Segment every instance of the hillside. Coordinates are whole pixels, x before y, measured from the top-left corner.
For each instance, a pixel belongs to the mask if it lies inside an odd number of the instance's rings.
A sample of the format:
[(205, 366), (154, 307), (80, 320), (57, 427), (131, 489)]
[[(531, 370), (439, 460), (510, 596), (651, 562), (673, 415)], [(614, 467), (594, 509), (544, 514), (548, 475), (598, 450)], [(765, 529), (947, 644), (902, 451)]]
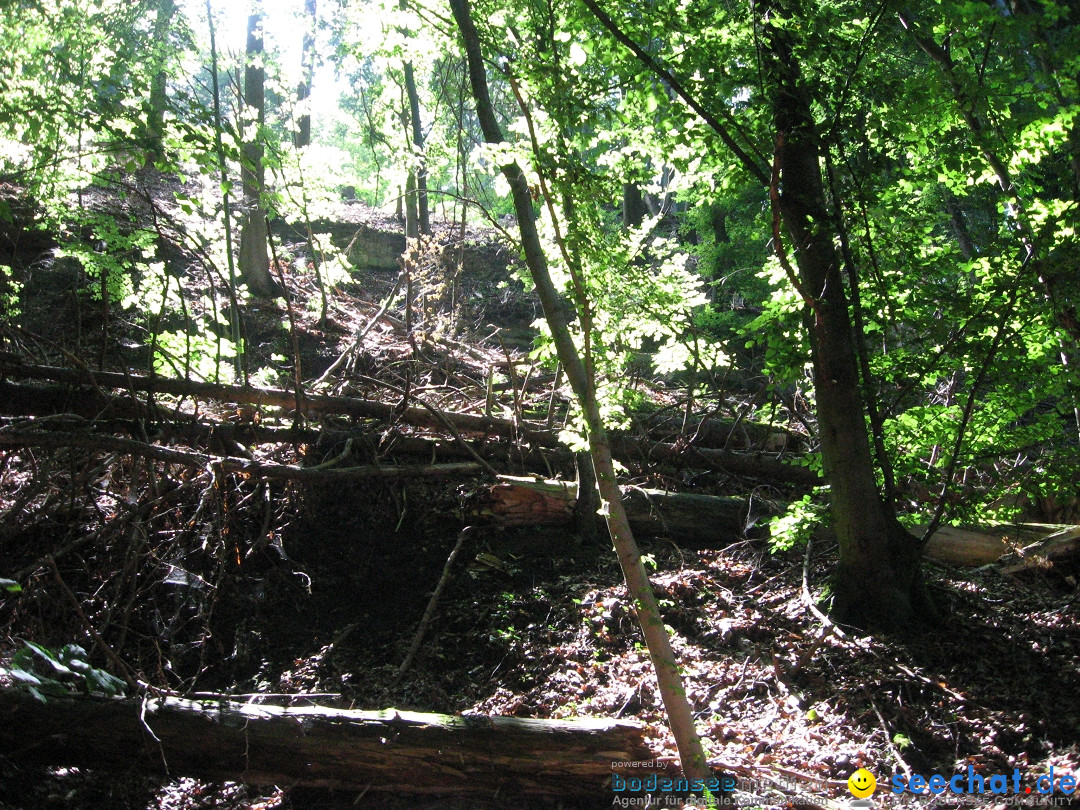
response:
[[(180, 357), (154, 367), (151, 335), (170, 331), (136, 317), (135, 306), (102, 305), (87, 264), (55, 255), (54, 238), (17, 221), (3, 235), (21, 291), (19, 317), (5, 325), (0, 438), (0, 574), (20, 585), (0, 603), (5, 688), (12, 683), (13, 658), (28, 640), (52, 650), (79, 643), (91, 665), (157, 693), (234, 695), (249, 703), (557, 719), (588, 717), (636, 721), (657, 763), (674, 759), (653, 675), (610, 544), (586, 511), (501, 513), (501, 498), (521, 507), (507, 475), (575, 481), (577, 461), (558, 436), (570, 399), (560, 373), (529, 358), (539, 307), (512, 272), (513, 254), (490, 230), (458, 234), (446, 225), (402, 263), (406, 242), (391, 217), (345, 202), (332, 220), (273, 227), (287, 305), (248, 300), (242, 306), (252, 387), (205, 380)], [(931, 594), (943, 615), (937, 627), (906, 636), (870, 638), (823, 623), (809, 596), (820, 593), (836, 560), (836, 541), (820, 531), (810, 547), (770, 553), (764, 525), (817, 481), (798, 461), (811, 415), (762, 405), (763, 380), (732, 374), (712, 401), (686, 406), (662, 378), (641, 376), (641, 406), (618, 441), (628, 487), (709, 497), (694, 509), (734, 504), (735, 514), (698, 529), (655, 518), (655, 500), (641, 519), (642, 543), (714, 770), (736, 776), (741, 805), (823, 807), (848, 801), (847, 777), (860, 766), (877, 774), (881, 807), (903, 802), (887, 792), (890, 775), (1020, 774), (1025, 789), (1050, 770), (1075, 773), (1080, 767), (1076, 694), (1080, 693), (1080, 638), (1075, 566), (962, 568), (928, 561)], [(488, 794), (463, 798), (448, 778), (445, 796), (410, 796), (409, 784), (373, 791), (206, 782), (159, 774), (133, 757), (128, 773), (37, 762), (29, 733), (27, 747), (0, 757), (0, 808), (216, 808), (473, 807), (571, 806), (551, 771), (549, 799)], [(143, 195), (96, 190), (92, 206), (156, 237), (168, 274), (196, 302), (213, 297), (198, 248), (169, 226), (174, 188), (166, 179), (130, 183)], [(325, 319), (309, 250), (320, 239), (337, 246), (353, 266), (349, 277), (327, 287)], [(612, 785), (602, 783), (582, 807), (612, 803)]]

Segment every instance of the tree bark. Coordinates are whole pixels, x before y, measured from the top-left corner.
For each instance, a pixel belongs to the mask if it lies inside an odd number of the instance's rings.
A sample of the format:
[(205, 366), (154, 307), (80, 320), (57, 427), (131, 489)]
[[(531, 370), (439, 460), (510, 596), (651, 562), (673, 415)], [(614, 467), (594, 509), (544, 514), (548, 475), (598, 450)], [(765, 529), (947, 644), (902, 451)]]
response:
[(315, 65), (315, 34), (317, 23), (317, 0), (305, 0), (304, 9), (305, 28), (302, 40), (301, 65), (302, 77), (297, 89), (297, 104), (300, 109), (300, 114), (297, 121), (297, 129), (294, 135), (294, 144), (298, 149), (310, 145), (311, 135), (311, 114), (307, 106), (310, 95)]
[[(1020, 524), (999, 527), (965, 528), (950, 526), (939, 526), (924, 547), (925, 556), (947, 563), (960, 566), (980, 566), (993, 563), (1016, 550), (1026, 557), (1028, 549), (1034, 550), (1048, 535), (1049, 524)], [(918, 529), (921, 533), (926, 527), (921, 525)], [(1062, 527), (1069, 530), (1077, 527)]]
[(245, 105), (255, 111), (256, 118), (254, 136), (245, 140), (243, 151), (242, 180), (244, 204), (242, 213), (238, 266), (241, 276), (254, 296), (273, 297), (280, 291), (270, 272), (266, 212), (261, 199), (265, 183), (265, 175), (261, 129), (265, 120), (265, 71), (262, 65), (263, 45), (261, 26), (262, 14), (260, 0), (255, 0), (252, 12), (248, 19), (244, 97)]
[(164, 142), (164, 117), (168, 102), (167, 91), (167, 83), (168, 75), (165, 67), (172, 51), (169, 45), (169, 35), (177, 8), (175, 0), (159, 0), (156, 12), (152, 36), (152, 57), (157, 68), (151, 79), (150, 93), (147, 106), (147, 116), (144, 145), (146, 151), (145, 162), (147, 166), (151, 166), (165, 159)]
[(729, 452), (721, 450), (661, 442), (646, 442), (622, 436), (611, 438), (611, 447), (614, 457), (624, 462), (678, 462), (690, 468), (712, 469), (720, 472), (763, 479), (771, 482), (796, 484), (802, 486), (815, 486), (823, 483), (818, 473), (809, 468), (786, 463), (768, 455)]
[[(410, 171), (413, 198), (417, 219), (417, 227), (420, 234), (430, 234), (431, 230), (427, 183), (427, 174), (424, 156), (424, 140), (420, 115), (420, 105), (413, 64), (410, 60), (404, 64), (404, 79), (409, 108), (410, 133), (413, 151), (412, 160), (416, 164)], [(416, 234), (407, 235), (412, 239)]]
[(798, 449), (802, 441), (801, 437), (780, 426), (746, 420), (733, 421), (710, 418), (692, 418), (684, 422), (682, 414), (670, 414), (648, 420), (648, 435), (655, 439), (666, 439), (681, 434), (696, 446), (715, 448), (747, 450), (757, 449), (774, 452)]
[(635, 183), (624, 183), (622, 199), (622, 223), (624, 228), (628, 229), (641, 226), (647, 213), (647, 208), (640, 187)]
[(0, 748), (8, 760), (22, 763), (112, 769), (251, 783), (379, 791), (395, 794), (518, 795), (611, 799), (610, 777), (623, 763), (652, 761), (654, 757), (643, 742), (644, 728), (632, 723), (607, 720), (550, 721), (499, 717), (466, 717), (387, 710), (375, 712), (314, 707), (287, 708), (249, 703), (147, 696), (146, 700), (50, 697), (44, 704), (20, 690), (0, 689)]
[[(879, 494), (866, 424), (866, 411), (861, 393), (855, 342), (835, 242), (821, 176), (821, 147), (809, 99), (795, 52), (794, 27), (778, 27), (767, 21), (762, 24), (764, 60), (777, 139), (772, 191), (798, 267), (797, 286), (807, 304), (819, 428), (825, 478), (830, 485), (831, 513), (839, 544), (839, 562), (833, 576), (833, 616), (839, 621), (869, 628), (896, 629), (909, 627), (913, 620), (931, 610), (923, 581), (917, 540), (905, 531)], [(799, 19), (798, 2), (774, 1), (759, 7), (766, 21), (772, 13), (786, 20)], [(786, 262), (783, 245), (776, 245), (782, 262)]]
[(1070, 571), (1076, 571), (1075, 566), (1080, 557), (1080, 526), (1072, 525), (1064, 527), (1019, 551), (1020, 559), (1009, 563), (1000, 570), (1004, 573), (1013, 574), (1029, 570), (1038, 570), (1044, 573), (1053, 569), (1055, 565), (1068, 563), (1061, 572), (1067, 579), (1071, 576)]
[[(652, 662), (672, 733), (675, 739), (684, 773), (688, 778), (706, 780), (709, 776), (709, 770), (675, 657), (623, 505), (615, 471), (609, 439), (601, 417), (593, 379), (577, 351), (568, 324), (569, 306), (555, 288), (537, 231), (528, 180), (517, 162), (502, 164), (501, 169), (511, 188), (525, 260), (536, 288), (561, 363), (582, 410), (587, 427), (589, 446), (600, 495), (607, 513), (607, 524)], [(504, 141), (490, 99), (478, 33), (473, 23), (468, 0), (451, 0), (450, 5), (464, 44), (471, 87), (479, 121), (486, 141), (496, 144)]]

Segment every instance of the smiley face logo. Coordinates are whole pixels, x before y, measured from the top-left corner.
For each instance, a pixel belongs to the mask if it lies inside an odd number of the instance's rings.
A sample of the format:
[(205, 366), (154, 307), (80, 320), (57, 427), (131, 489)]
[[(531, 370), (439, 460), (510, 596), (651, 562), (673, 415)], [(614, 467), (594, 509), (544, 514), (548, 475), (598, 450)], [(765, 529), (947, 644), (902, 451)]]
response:
[(876, 789), (876, 778), (871, 772), (864, 768), (860, 768), (849, 777), (848, 784), (848, 788), (852, 795), (859, 799), (865, 798), (873, 794)]

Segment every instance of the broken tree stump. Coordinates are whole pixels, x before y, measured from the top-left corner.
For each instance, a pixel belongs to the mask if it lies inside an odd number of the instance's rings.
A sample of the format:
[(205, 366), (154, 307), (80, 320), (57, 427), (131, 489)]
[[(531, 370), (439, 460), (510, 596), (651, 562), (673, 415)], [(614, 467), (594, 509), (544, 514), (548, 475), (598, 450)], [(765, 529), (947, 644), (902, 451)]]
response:
[(610, 798), (610, 775), (624, 769), (612, 763), (653, 762), (653, 755), (643, 742), (644, 728), (636, 723), (599, 719), (563, 721), (413, 713), (393, 709), (377, 712), (315, 707), (285, 707), (232, 702), (225, 699), (193, 700), (165, 696), (131, 700), (90, 697), (52, 697), (44, 704), (20, 689), (0, 689), (0, 749), (9, 760), (34, 764), (130, 770), (259, 784), (388, 791), (398, 794), (515, 795)]

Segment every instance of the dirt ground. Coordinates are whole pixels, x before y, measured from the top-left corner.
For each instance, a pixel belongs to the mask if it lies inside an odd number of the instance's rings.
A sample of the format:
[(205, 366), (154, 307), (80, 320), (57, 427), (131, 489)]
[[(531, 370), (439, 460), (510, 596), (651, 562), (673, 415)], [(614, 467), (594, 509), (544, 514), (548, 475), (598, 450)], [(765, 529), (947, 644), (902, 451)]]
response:
[[(644, 545), (656, 563), (654, 580), (714, 767), (739, 776), (743, 804), (783, 807), (794, 798), (847, 800), (846, 779), (856, 768), (867, 767), (880, 781), (875, 806), (900, 806), (899, 798), (883, 794), (892, 775), (975, 773), (987, 777), (1019, 771), (1024, 790), (1052, 768), (1059, 774), (1080, 770), (1080, 608), (1075, 587), (1053, 575), (1029, 574), (1020, 579), (932, 567), (932, 589), (947, 617), (940, 626), (894, 640), (826, 634), (801, 600), (802, 555), (771, 555), (756, 542), (741, 543), (724, 549), (687, 551), (659, 539)], [(548, 538), (549, 547), (525, 551), (531, 538), (494, 534), (478, 537), (466, 557), (489, 554), (508, 563), (503, 570), (464, 565), (456, 572), (416, 664), (397, 688), (386, 689), (419, 618), (450, 538), (410, 536), (393, 542), (343, 545), (352, 528), (342, 527), (285, 543), (291, 559), (311, 576), (311, 594), (278, 585), (244, 620), (244, 631), (260, 639), (258, 672), (221, 688), (289, 693), (333, 693), (356, 707), (548, 717), (596, 716), (635, 719), (648, 725), (656, 757), (674, 756), (652, 676), (613, 557), (607, 549)], [(395, 797), (201, 784), (185, 779), (158, 783), (143, 777), (124, 779), (66, 768), (30, 772), (6, 762), (0, 772), (0, 806), (7, 808), (302, 808), (470, 806)], [(825, 545), (814, 553), (813, 583), (824, 581), (834, 551)], [(986, 802), (1000, 807), (1024, 793)], [(522, 807), (493, 800), (491, 807)]]

